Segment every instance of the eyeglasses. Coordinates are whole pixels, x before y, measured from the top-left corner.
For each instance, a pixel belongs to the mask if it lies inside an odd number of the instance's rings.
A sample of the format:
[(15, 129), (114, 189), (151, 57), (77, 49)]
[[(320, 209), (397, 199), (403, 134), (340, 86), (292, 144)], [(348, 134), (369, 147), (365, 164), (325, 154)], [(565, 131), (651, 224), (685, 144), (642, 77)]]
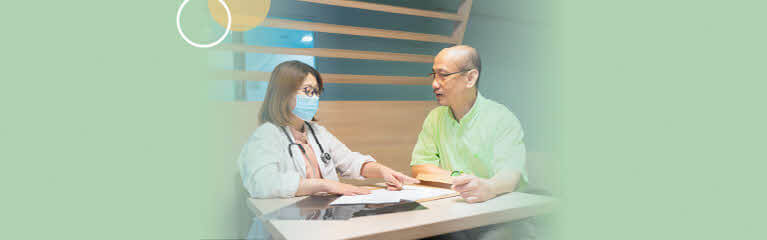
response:
[(320, 94), (319, 90), (315, 88), (307, 87), (303, 87), (305, 88), (298, 90), (302, 92), (307, 96), (310, 97), (316, 96), (319, 96)]
[(447, 73), (445, 74), (432, 72), (428, 75), (431, 76), (433, 80), (439, 78), (439, 82), (442, 83), (443, 83), (446, 78), (452, 75), (469, 71), (474, 69), (466, 69), (464, 70), (451, 73)]

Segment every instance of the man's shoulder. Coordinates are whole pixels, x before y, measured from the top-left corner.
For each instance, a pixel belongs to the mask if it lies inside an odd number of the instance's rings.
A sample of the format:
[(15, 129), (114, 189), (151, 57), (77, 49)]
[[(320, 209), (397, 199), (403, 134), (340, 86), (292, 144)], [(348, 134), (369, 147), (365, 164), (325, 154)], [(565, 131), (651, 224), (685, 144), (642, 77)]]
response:
[(500, 122), (517, 122), (519, 121), (516, 116), (511, 109), (507, 106), (496, 101), (491, 99), (485, 98), (484, 101), (483, 112), (491, 118), (490, 121), (502, 123)]
[(446, 106), (439, 106), (437, 107), (436, 107), (430, 111), (426, 118), (427, 121), (432, 120), (436, 120), (442, 117), (449, 115), (449, 108)]
[(429, 111), (429, 112), (423, 122), (422, 126), (425, 128), (432, 128), (436, 127), (439, 123), (441, 118), (442, 120), (445, 116), (449, 115), (449, 110), (447, 106), (439, 106)]

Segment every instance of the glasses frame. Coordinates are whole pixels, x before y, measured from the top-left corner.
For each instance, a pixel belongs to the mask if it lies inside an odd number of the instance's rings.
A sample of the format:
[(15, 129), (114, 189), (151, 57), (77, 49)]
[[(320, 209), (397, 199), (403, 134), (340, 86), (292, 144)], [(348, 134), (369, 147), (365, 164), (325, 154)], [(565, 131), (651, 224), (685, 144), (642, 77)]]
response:
[(318, 96), (318, 97), (320, 96), (320, 92), (319, 89), (310, 87), (305, 87), (303, 88), (298, 90), (299, 92), (303, 92), (306, 96), (311, 97)]
[(432, 80), (436, 80), (439, 75), (439, 79), (438, 82), (442, 85), (447, 78), (448, 77), (455, 74), (467, 72), (472, 70), (475, 68), (470, 68), (472, 69), (467, 69), (455, 72), (445, 74), (441, 74), (434, 72), (432, 72), (428, 75), (433, 78), (432, 79)]

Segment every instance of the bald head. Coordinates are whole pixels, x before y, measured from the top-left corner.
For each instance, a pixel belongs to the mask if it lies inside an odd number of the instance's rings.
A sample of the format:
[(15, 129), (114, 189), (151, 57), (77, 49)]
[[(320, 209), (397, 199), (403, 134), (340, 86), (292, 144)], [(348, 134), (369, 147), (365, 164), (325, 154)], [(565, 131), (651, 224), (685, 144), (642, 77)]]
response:
[(479, 75), (481, 75), (481, 60), (479, 55), (475, 48), (467, 45), (458, 45), (451, 47), (442, 49), (437, 55), (436, 58), (441, 58), (453, 64), (460, 70), (476, 69), (480, 73), (477, 77), (477, 86), (479, 82)]

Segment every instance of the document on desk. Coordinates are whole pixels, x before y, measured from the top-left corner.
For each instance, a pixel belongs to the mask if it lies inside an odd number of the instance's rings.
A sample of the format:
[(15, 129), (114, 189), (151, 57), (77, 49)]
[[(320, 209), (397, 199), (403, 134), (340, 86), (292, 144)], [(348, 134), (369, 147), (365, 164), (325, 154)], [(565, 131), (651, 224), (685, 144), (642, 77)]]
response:
[(414, 186), (404, 186), (402, 190), (398, 191), (390, 191), (383, 189), (372, 190), (370, 194), (366, 195), (342, 196), (330, 203), (330, 205), (353, 204), (370, 204), (393, 203), (399, 202), (401, 200), (416, 201), (422, 199), (430, 198), (449, 194), (453, 194), (457, 192), (448, 189), (432, 188), (428, 187)]
[(364, 195), (342, 196), (330, 203), (330, 205), (351, 204), (372, 204), (391, 203), (395, 203), (400, 201), (400, 197), (393, 191), (388, 191), (384, 189), (379, 189), (375, 190), (372, 190), (370, 194)]
[(410, 186), (404, 186), (402, 191), (398, 191), (401, 199), (411, 201), (415, 201), (423, 199), (436, 197), (450, 194), (454, 194), (458, 192), (448, 189), (427, 187), (417, 186), (408, 185)]

